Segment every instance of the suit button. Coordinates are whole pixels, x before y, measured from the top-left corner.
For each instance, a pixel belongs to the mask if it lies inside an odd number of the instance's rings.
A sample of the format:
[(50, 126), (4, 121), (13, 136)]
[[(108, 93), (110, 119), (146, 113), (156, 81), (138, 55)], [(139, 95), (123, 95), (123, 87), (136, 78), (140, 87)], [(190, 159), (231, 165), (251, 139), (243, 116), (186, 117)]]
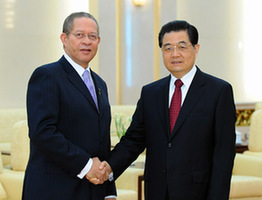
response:
[(172, 146), (172, 144), (170, 143), (168, 143), (168, 148), (171, 148)]
[(165, 173), (167, 173), (167, 170), (165, 169), (162, 171)]

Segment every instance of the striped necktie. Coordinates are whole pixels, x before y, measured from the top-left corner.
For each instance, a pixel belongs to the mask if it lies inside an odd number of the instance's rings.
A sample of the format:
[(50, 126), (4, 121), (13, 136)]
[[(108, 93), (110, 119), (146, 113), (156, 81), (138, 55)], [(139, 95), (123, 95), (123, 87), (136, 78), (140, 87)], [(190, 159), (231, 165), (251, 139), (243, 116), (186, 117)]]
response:
[(97, 109), (98, 109), (97, 97), (96, 95), (95, 88), (93, 82), (90, 77), (90, 74), (88, 70), (85, 70), (82, 76), (83, 76), (83, 78), (84, 82), (89, 90), (90, 93), (96, 105)]

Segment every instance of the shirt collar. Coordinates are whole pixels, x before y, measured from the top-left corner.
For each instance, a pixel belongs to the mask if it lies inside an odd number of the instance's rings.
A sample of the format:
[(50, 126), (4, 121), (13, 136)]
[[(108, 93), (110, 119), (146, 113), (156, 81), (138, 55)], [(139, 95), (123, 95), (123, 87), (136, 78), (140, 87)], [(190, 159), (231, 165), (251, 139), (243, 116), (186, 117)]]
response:
[[(183, 83), (183, 86), (182, 87), (186, 86), (188, 89), (195, 75), (197, 69), (195, 65), (194, 65), (190, 71), (180, 79)], [(171, 74), (171, 76), (170, 85), (173, 86), (175, 82), (178, 79)]]
[(65, 58), (72, 66), (77, 72), (80, 76), (82, 79), (82, 74), (83, 74), (85, 70), (88, 70), (90, 73), (90, 69), (89, 64), (87, 68), (87, 69), (85, 69), (74, 61), (72, 60), (70, 56), (68, 56), (65, 52), (64, 56)]

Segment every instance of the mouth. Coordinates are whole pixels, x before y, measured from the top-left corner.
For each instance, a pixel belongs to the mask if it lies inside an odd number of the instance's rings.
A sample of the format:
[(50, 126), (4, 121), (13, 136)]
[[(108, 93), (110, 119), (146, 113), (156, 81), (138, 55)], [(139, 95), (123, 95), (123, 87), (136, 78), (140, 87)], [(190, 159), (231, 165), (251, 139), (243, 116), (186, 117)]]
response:
[(173, 61), (171, 62), (173, 65), (177, 65), (182, 63), (182, 61)]
[(80, 51), (84, 53), (88, 53), (91, 52), (91, 49), (81, 49)]

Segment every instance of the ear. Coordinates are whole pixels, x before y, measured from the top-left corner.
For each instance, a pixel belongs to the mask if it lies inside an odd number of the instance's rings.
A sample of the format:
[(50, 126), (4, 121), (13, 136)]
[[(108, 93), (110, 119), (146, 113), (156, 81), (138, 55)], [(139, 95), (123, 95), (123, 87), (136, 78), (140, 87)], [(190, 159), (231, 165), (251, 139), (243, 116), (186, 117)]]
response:
[(100, 35), (98, 38), (98, 45), (100, 43), (101, 39)]
[(200, 46), (200, 44), (196, 44), (194, 47), (196, 55), (198, 54)]
[(64, 33), (63, 32), (60, 36), (60, 39), (63, 44), (64, 48), (66, 46), (67, 42), (67, 35)]

